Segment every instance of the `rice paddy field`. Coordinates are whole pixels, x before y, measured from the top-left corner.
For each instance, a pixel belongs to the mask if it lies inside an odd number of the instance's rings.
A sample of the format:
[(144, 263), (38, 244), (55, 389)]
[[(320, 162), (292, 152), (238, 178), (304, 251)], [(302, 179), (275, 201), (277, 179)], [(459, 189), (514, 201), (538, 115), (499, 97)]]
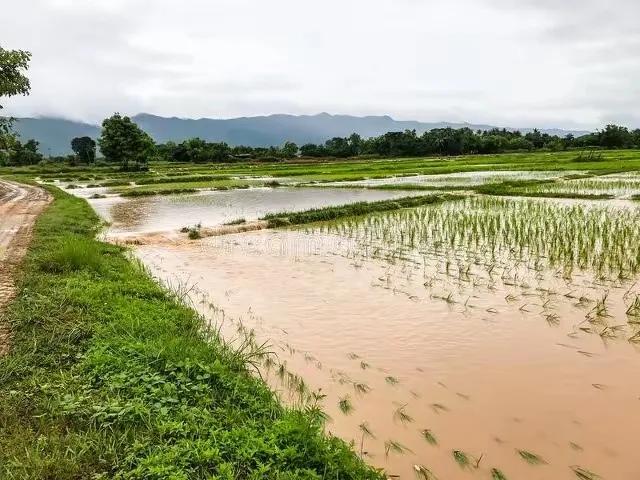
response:
[[(326, 431), (351, 443), (354, 451), (372, 465), (385, 469), (390, 478), (463, 479), (640, 479), (640, 468), (635, 458), (640, 411), (640, 207), (640, 155), (635, 151), (605, 152), (598, 162), (576, 162), (575, 152), (420, 160), (410, 159), (308, 164), (154, 167), (149, 174), (119, 177), (118, 172), (88, 173), (85, 179), (53, 173), (40, 174), (39, 181), (54, 181), (87, 200), (110, 225), (106, 231), (114, 239), (164, 230), (172, 233), (171, 241), (148, 239), (131, 249), (154, 276), (196, 309), (239, 350), (252, 352), (254, 370), (288, 403), (306, 408), (324, 420)], [(442, 196), (430, 203), (293, 226), (283, 211), (293, 212), (363, 201), (394, 201), (432, 189)], [(180, 228), (197, 224), (210, 227), (265, 218), (280, 218), (280, 227), (189, 240)], [(161, 195), (160, 189), (191, 184), (195, 191)], [(121, 194), (136, 188), (154, 193), (131, 198)]]
[[(152, 162), (149, 172), (119, 172), (116, 167), (103, 166), (72, 167), (61, 165), (36, 166), (14, 169), (0, 168), (0, 174), (23, 175), (30, 178), (36, 175), (43, 181), (58, 181), (64, 184), (88, 184), (108, 186), (120, 193), (129, 188), (161, 191), (179, 188), (192, 188), (184, 184), (197, 183), (197, 188), (212, 188), (254, 185), (275, 180), (283, 184), (316, 182), (359, 181), (386, 178), (396, 182), (397, 178), (430, 175), (460, 175), (470, 172), (485, 172), (484, 177), (496, 176), (495, 181), (515, 179), (520, 177), (516, 172), (532, 172), (520, 178), (550, 178), (579, 173), (598, 174), (640, 171), (640, 150), (606, 150), (587, 156), (577, 151), (521, 153), (493, 155), (477, 155), (437, 158), (352, 159), (342, 160), (301, 160), (293, 162), (267, 163), (189, 164)], [(422, 179), (416, 178), (416, 182), (422, 183)]]

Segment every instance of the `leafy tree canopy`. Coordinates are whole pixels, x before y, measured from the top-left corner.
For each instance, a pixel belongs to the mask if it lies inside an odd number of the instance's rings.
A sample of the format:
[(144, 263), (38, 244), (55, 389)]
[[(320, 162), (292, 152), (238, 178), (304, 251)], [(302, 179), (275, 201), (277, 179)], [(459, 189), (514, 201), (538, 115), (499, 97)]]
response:
[(80, 162), (87, 163), (93, 163), (95, 159), (96, 151), (96, 142), (91, 138), (87, 136), (82, 137), (77, 137), (72, 139), (71, 143), (71, 147), (74, 152), (78, 158)]
[(101, 151), (107, 161), (121, 164), (122, 170), (139, 169), (146, 164), (150, 157), (154, 154), (155, 148), (154, 142), (148, 134), (141, 129), (128, 117), (115, 113), (114, 115), (104, 120), (102, 124), (102, 132), (98, 142)]
[[(31, 53), (20, 50), (6, 50), (0, 46), (0, 97), (9, 97), (17, 95), (27, 95), (30, 90), (30, 83), (25, 74), (31, 57)], [(0, 118), (0, 133), (8, 134), (11, 124), (9, 119), (4, 118)], [(0, 104), (0, 110), (4, 107)]]

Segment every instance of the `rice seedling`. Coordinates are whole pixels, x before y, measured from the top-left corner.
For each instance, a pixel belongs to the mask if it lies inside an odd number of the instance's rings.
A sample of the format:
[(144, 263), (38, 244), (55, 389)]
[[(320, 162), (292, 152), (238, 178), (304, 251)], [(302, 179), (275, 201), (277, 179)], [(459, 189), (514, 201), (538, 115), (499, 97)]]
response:
[(420, 433), (423, 438), (431, 445), (437, 445), (438, 443), (437, 439), (433, 433), (432, 430), (428, 429), (423, 429)]
[(446, 412), (450, 411), (449, 410), (445, 405), (438, 403), (435, 403), (431, 404), (431, 406), (432, 410), (433, 409), (435, 413)]
[(350, 415), (353, 412), (354, 408), (349, 396), (347, 395), (345, 396), (340, 398), (338, 404), (338, 406), (341, 412), (346, 415)]
[(423, 465), (420, 465), (414, 464), (414, 471), (418, 479), (427, 480), (437, 480), (437, 478), (428, 468)]
[(374, 434), (371, 430), (367, 422), (363, 422), (359, 424), (359, 429), (363, 435), (365, 437), (374, 439), (376, 438)]
[(359, 382), (353, 382), (353, 386), (355, 391), (358, 395), (370, 393), (371, 389), (367, 384)]
[(597, 301), (595, 307), (588, 313), (594, 315), (599, 318), (608, 317), (608, 311), (607, 304), (608, 292), (605, 292), (602, 298)]
[(393, 386), (397, 385), (399, 382), (399, 381), (396, 377), (390, 376), (386, 376), (385, 379), (386, 383)]
[(570, 467), (578, 479), (583, 480), (598, 480), (602, 478), (598, 475), (592, 472), (577, 465), (574, 465)]
[(546, 322), (551, 326), (558, 326), (560, 322), (560, 318), (558, 314), (550, 313), (552, 314), (548, 314), (544, 315), (545, 317)]
[(634, 301), (630, 304), (626, 311), (626, 315), (634, 317), (640, 316), (640, 295), (636, 294)]
[(385, 444), (385, 456), (388, 457), (390, 453), (404, 454), (407, 453), (413, 453), (412, 450), (405, 446), (399, 442), (392, 440), (386, 440), (384, 446)]
[(531, 465), (541, 465), (547, 463), (543, 458), (536, 454), (525, 450), (516, 450), (520, 457), (526, 462)]
[(579, 444), (572, 442), (569, 443), (569, 444), (572, 449), (576, 451), (583, 451), (583, 449)]
[(460, 468), (465, 469), (470, 468), (471, 466), (471, 462), (468, 454), (463, 451), (457, 450), (453, 450), (452, 453), (453, 458)]
[(408, 414), (405, 409), (407, 405), (405, 404), (400, 406), (394, 411), (393, 415), (393, 419), (402, 423), (403, 424), (410, 423), (414, 421), (413, 417)]
[(491, 479), (494, 480), (507, 480), (506, 476), (500, 469), (496, 468), (492, 468), (490, 472), (491, 474)]
[(374, 439), (376, 438), (374, 434), (367, 423), (368, 422), (361, 422), (358, 427), (361, 433), (360, 448), (360, 456), (363, 457), (364, 453), (364, 441), (365, 437), (368, 438)]

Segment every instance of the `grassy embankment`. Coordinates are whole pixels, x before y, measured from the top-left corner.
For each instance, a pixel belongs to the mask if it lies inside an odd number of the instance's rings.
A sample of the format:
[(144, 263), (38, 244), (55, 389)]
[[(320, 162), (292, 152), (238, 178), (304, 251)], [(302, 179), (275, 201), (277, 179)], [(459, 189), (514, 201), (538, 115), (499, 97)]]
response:
[(27, 255), (18, 296), (4, 315), (14, 332), (11, 354), (0, 361), (0, 478), (80, 478), (263, 479), (347, 479), (380, 478), (378, 474), (367, 468), (342, 441), (324, 435), (321, 417), (310, 407), (304, 411), (285, 408), (263, 382), (250, 373), (249, 364), (260, 360), (261, 349), (234, 350), (205, 328), (197, 314), (151, 280), (141, 268), (127, 260), (123, 249), (93, 240), (99, 221), (86, 202), (52, 188), (55, 201), (37, 222), (33, 242)]
[(379, 212), (395, 210), (406, 208), (412, 208), (439, 203), (443, 201), (463, 198), (453, 195), (429, 195), (425, 196), (405, 197), (396, 199), (370, 202), (359, 202), (338, 206), (320, 208), (297, 212), (281, 212), (267, 215), (261, 219), (268, 221), (268, 227), (272, 228), (290, 225), (297, 225), (322, 221), (329, 221), (349, 216), (356, 216)]

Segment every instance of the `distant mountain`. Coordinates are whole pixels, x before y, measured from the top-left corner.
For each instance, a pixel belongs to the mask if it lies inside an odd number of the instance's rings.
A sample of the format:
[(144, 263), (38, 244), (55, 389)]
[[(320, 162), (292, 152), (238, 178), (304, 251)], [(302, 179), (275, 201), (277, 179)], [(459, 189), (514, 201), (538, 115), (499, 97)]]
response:
[[(487, 130), (495, 127), (488, 125), (478, 125), (466, 123), (450, 123), (446, 122), (430, 123), (414, 121), (398, 121), (388, 116), (372, 116), (360, 117), (323, 113), (315, 115), (303, 115), (299, 116), (280, 114), (276, 115), (227, 119), (186, 119), (173, 117), (169, 118), (146, 114), (138, 114), (132, 118), (138, 125), (153, 137), (156, 142), (162, 143), (168, 141), (179, 142), (187, 138), (198, 137), (208, 141), (223, 141), (233, 145), (262, 146), (280, 145), (286, 141), (293, 141), (300, 145), (307, 143), (320, 143), (337, 136), (347, 136), (355, 132), (364, 137), (376, 136), (391, 131), (402, 131), (406, 129), (414, 129), (420, 134), (428, 130), (447, 127), (458, 128), (468, 127), (475, 130)], [(98, 137), (100, 133), (100, 126), (56, 118), (21, 118), (16, 121), (15, 128), (22, 139), (33, 138), (40, 142), (40, 151), (46, 155), (60, 155), (70, 153), (70, 142), (73, 137), (82, 136)], [(550, 129), (541, 131), (557, 135), (565, 135), (569, 133), (579, 136), (590, 132)], [(525, 128), (520, 130), (526, 133), (533, 129)]]
[(40, 152), (46, 155), (62, 155), (71, 153), (70, 142), (74, 137), (87, 136), (91, 137), (95, 139), (100, 135), (101, 128), (95, 125), (56, 118), (41, 117), (43, 118), (23, 118), (17, 119), (14, 125), (14, 129), (23, 140), (34, 139), (40, 143), (39, 148)]

